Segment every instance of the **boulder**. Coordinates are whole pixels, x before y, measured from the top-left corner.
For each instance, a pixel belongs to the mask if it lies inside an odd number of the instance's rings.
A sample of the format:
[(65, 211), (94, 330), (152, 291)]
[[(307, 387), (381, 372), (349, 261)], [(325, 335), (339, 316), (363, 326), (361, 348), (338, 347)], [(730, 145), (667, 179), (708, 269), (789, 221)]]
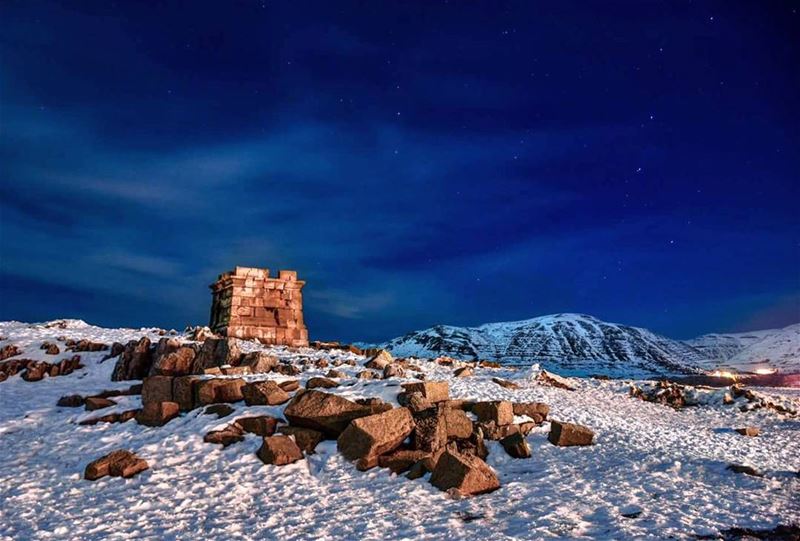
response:
[[(186, 346), (182, 346), (161, 355), (156, 354), (150, 374), (158, 375), (175, 376), (182, 376), (191, 374), (193, 362), (196, 355), (196, 351), (194, 347)], [(171, 341), (176, 339), (167, 339)]]
[(21, 354), (21, 350), (17, 346), (10, 344), (0, 347), (0, 362), (14, 356)]
[(130, 477), (148, 468), (147, 462), (140, 458), (130, 451), (124, 450), (117, 450), (91, 462), (85, 467), (84, 478), (88, 480), (96, 480), (109, 475), (113, 476)]
[(377, 464), (378, 457), (395, 449), (409, 436), (414, 429), (414, 420), (408, 409), (398, 408), (381, 413), (352, 420), (349, 425), (337, 439), (337, 448), (347, 459), (365, 461), (371, 465), (373, 461)]
[(121, 412), (115, 412), (83, 420), (77, 423), (82, 426), (93, 425), (100, 423), (124, 423), (134, 418), (140, 410), (133, 409), (135, 410), (128, 410)]
[(390, 453), (382, 455), (378, 457), (378, 466), (384, 468), (388, 468), (394, 473), (398, 474), (408, 470), (416, 463), (431, 455), (425, 451), (404, 449), (398, 449)]
[(228, 404), (224, 403), (220, 403), (218, 404), (213, 404), (206, 407), (203, 412), (203, 415), (216, 415), (218, 419), (226, 417), (231, 414), (236, 410)]
[(746, 427), (738, 428), (734, 430), (741, 435), (751, 437), (756, 437), (760, 435), (760, 429), (756, 427), (748, 426)]
[(444, 492), (454, 488), (462, 495), (476, 495), (491, 492), (501, 487), (499, 481), (493, 470), (482, 460), (476, 456), (460, 453), (453, 448), (448, 447), (439, 459), (430, 479), (431, 484)]
[(299, 389), (300, 385), (298, 380), (286, 380), (278, 383), (279, 387), (288, 393), (296, 391)]
[(111, 377), (112, 381), (133, 380), (140, 380), (147, 376), (152, 366), (152, 359), (151, 342), (147, 337), (143, 337), (137, 341), (132, 340), (128, 342), (118, 359)]
[(445, 408), (444, 411), (446, 431), (448, 440), (461, 439), (467, 439), (473, 434), (473, 424), (471, 420), (464, 411), (459, 409)]
[(35, 382), (40, 381), (47, 375), (49, 375), (49, 367), (48, 363), (34, 361), (28, 360), (25, 371), (21, 375), (22, 379), (29, 382)]
[(388, 351), (381, 349), (374, 355), (365, 363), (364, 367), (370, 369), (378, 370), (382, 371), (383, 370), (394, 361), (393, 357)]
[(520, 416), (529, 416), (536, 424), (540, 424), (546, 420), (549, 413), (549, 405), (539, 402), (518, 402), (513, 404), (513, 414)]
[(306, 385), (306, 389), (325, 388), (332, 388), (340, 386), (338, 383), (330, 379), (323, 377), (312, 377), (307, 381)]
[(117, 357), (123, 353), (125, 349), (126, 345), (118, 342), (114, 342), (111, 347), (109, 354), (104, 355), (100, 362), (104, 362), (109, 359)]
[(293, 463), (303, 458), (303, 453), (299, 447), (292, 438), (284, 435), (273, 436), (265, 437), (261, 446), (257, 452), (257, 455), (264, 464), (269, 464), (279, 466)]
[(179, 408), (178, 403), (167, 401), (165, 402), (149, 402), (143, 405), (143, 407), (136, 415), (136, 422), (142, 425), (154, 427), (164, 425), (179, 415)]
[(144, 405), (150, 402), (168, 402), (173, 401), (173, 378), (170, 376), (159, 375), (146, 377), (143, 381), (141, 400)]
[(67, 347), (67, 351), (80, 352), (94, 352), (108, 350), (109, 346), (103, 343), (92, 342), (87, 339), (81, 339), (77, 341), (69, 339), (64, 343)]
[(332, 378), (343, 379), (348, 377), (346, 373), (342, 371), (334, 369), (330, 369), (326, 375), (327, 378)]
[(317, 445), (325, 438), (323, 433), (312, 429), (292, 426), (282, 426), (277, 430), (282, 434), (294, 437), (295, 442), (305, 454), (313, 454)]
[(554, 373), (549, 372), (545, 370), (542, 370), (536, 379), (540, 384), (560, 388), (567, 390), (574, 391), (575, 389), (574, 385), (567, 379)]
[(498, 385), (507, 389), (514, 390), (520, 388), (519, 384), (511, 381), (495, 377), (491, 380)]
[(205, 434), (203, 441), (207, 443), (220, 444), (225, 448), (233, 444), (244, 440), (244, 432), (242, 428), (236, 424), (231, 424), (219, 430), (211, 431)]
[(373, 370), (364, 370), (360, 372), (356, 375), (357, 380), (358, 379), (368, 379), (370, 380), (375, 379), (379, 379), (380, 375), (376, 372)]
[(500, 443), (510, 457), (517, 458), (531, 458), (531, 452), (530, 447), (526, 439), (522, 434), (518, 432), (510, 435), (500, 440)]
[[(485, 444), (483, 431), (479, 426), (475, 426), (474, 430), (468, 439), (464, 439), (454, 440), (455, 445), (460, 453), (473, 455), (483, 460), (487, 458), (489, 453)], [(430, 469), (432, 470), (435, 464)]]
[(309, 428), (320, 431), (328, 436), (337, 437), (347, 426), (351, 420), (371, 415), (392, 406), (384, 404), (369, 405), (356, 403), (340, 396), (315, 390), (306, 390), (296, 395), (287, 406), (283, 413), (286, 418), (293, 426)]
[(173, 401), (177, 402), (181, 411), (188, 411), (195, 408), (195, 397), (197, 394), (197, 388), (202, 378), (199, 376), (189, 375), (191, 376), (181, 376), (173, 378)]
[(92, 411), (109, 407), (116, 405), (116, 402), (106, 398), (98, 397), (87, 397), (84, 402), (85, 410)]
[(411, 394), (409, 393), (420, 392), (424, 398), (433, 403), (443, 401), (449, 399), (449, 384), (445, 381), (427, 381), (425, 382), (411, 383), (403, 384), (402, 386), (406, 393)]
[(57, 405), (59, 407), (68, 407), (72, 408), (76, 407), (80, 407), (84, 405), (84, 398), (80, 395), (75, 394), (73, 395), (69, 395), (63, 396), (58, 400)]
[(392, 363), (384, 368), (383, 373), (383, 379), (388, 379), (394, 377), (400, 378), (405, 377), (405, 371), (400, 365), (396, 363)]
[(44, 342), (40, 347), (40, 349), (44, 350), (46, 354), (51, 355), (57, 355), (61, 352), (57, 344), (50, 342)]
[(478, 417), (478, 421), (486, 423), (493, 422), (499, 426), (507, 425), (513, 423), (514, 418), (513, 407), (511, 403), (507, 401), (493, 401), (491, 402), (479, 402), (474, 405), (471, 411)]
[(516, 424), (498, 425), (493, 421), (487, 422), (480, 422), (476, 424), (482, 430), (485, 439), (496, 441), (500, 440), (512, 434), (519, 433), (521, 426)]
[(301, 373), (301, 369), (299, 367), (289, 363), (280, 363), (272, 369), (272, 371), (283, 375), (291, 376), (295, 376)]
[(593, 444), (594, 435), (593, 431), (587, 427), (575, 424), (556, 421), (552, 419), (548, 440), (553, 444), (559, 446), (584, 446)]
[(246, 432), (255, 434), (262, 437), (271, 436), (275, 433), (279, 419), (266, 415), (261, 415), (259, 416), (239, 417), (233, 422)]
[(247, 405), (277, 405), (282, 404), (288, 401), (290, 397), (275, 381), (268, 380), (266, 381), (252, 382), (244, 385), (242, 389), (242, 394)]
[(202, 380), (197, 383), (195, 402), (196, 405), (206, 405), (214, 403), (229, 403), (239, 401), (243, 399), (243, 388), (246, 384), (244, 380), (238, 379), (212, 379)]
[(241, 340), (231, 337), (225, 338), (207, 338), (193, 360), (192, 369), (192, 374), (202, 374), (206, 369), (225, 365), (238, 366), (241, 356)]
[(252, 374), (251, 370), (249, 366), (224, 366), (219, 368), (223, 375), (248, 375)]
[(433, 403), (423, 396), (422, 393), (418, 392), (407, 393), (403, 392), (398, 394), (397, 398), (400, 405), (409, 408), (413, 414), (433, 407)]
[(462, 378), (465, 377), (470, 377), (474, 375), (474, 369), (469, 366), (465, 366), (455, 370), (453, 374), (455, 378), (456, 377)]
[(421, 411), (413, 413), (414, 428), (412, 438), (414, 449), (428, 452), (432, 452), (445, 446), (447, 442), (448, 436), (446, 421), (446, 408), (439, 408), (435, 406)]
[(279, 360), (277, 356), (270, 355), (265, 352), (259, 351), (243, 354), (241, 361), (241, 366), (249, 366), (252, 373), (266, 373), (270, 371), (279, 364)]

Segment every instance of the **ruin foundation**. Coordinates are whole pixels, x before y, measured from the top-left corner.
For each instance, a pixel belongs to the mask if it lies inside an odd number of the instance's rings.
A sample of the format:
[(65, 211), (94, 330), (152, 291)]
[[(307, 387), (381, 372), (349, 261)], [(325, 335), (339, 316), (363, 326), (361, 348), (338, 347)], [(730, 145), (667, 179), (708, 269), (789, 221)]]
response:
[(228, 336), (247, 339), (257, 339), (263, 343), (296, 346), (308, 346), (308, 333), (303, 321), (302, 304), (302, 289), (306, 282), (297, 280), (296, 271), (280, 270), (277, 278), (270, 278), (268, 269), (237, 267), (233, 271), (222, 273), (210, 287), (213, 296), (211, 312), (210, 327), (214, 332)]

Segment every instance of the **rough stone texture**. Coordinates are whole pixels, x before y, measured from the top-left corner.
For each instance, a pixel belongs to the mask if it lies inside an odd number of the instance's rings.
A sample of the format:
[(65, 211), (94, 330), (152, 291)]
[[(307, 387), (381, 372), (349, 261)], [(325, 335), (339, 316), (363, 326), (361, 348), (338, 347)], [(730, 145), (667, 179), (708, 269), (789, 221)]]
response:
[(173, 401), (177, 402), (181, 411), (188, 411), (195, 408), (195, 398), (198, 384), (202, 379), (198, 376), (182, 376), (173, 378)]
[(390, 453), (382, 455), (378, 457), (378, 466), (389, 469), (393, 472), (397, 474), (407, 471), (416, 463), (431, 455), (425, 451), (404, 449), (398, 449)]
[(343, 379), (348, 377), (346, 373), (342, 371), (333, 369), (332, 369), (327, 372), (326, 377), (329, 378)]
[(77, 340), (69, 339), (65, 341), (66, 350), (74, 352), (94, 352), (108, 350), (109, 346), (103, 343), (92, 342), (87, 339), (83, 339)]
[(540, 383), (546, 385), (573, 391), (576, 390), (574, 386), (568, 379), (545, 370), (542, 370), (536, 379)]
[(242, 388), (242, 394), (247, 405), (278, 405), (287, 402), (290, 398), (287, 392), (282, 389), (278, 384), (271, 380), (248, 383)]
[(101, 409), (108, 407), (115, 406), (117, 403), (107, 398), (99, 397), (90, 397), (86, 398), (84, 402), (85, 410), (90, 411)]
[(435, 406), (413, 414), (414, 428), (412, 438), (414, 449), (428, 452), (432, 452), (445, 446), (447, 442), (448, 436), (446, 421), (446, 408), (439, 408)]
[(498, 425), (493, 421), (488, 422), (480, 422), (476, 424), (482, 430), (485, 439), (497, 441), (502, 439), (512, 434), (520, 432), (520, 425), (514, 424)]
[(306, 390), (296, 395), (284, 410), (284, 416), (292, 425), (317, 430), (331, 437), (337, 437), (347, 426), (351, 420), (377, 413), (392, 407), (386, 404), (360, 404), (349, 400), (343, 397), (315, 390)]
[(219, 430), (211, 431), (205, 434), (204, 438), (204, 442), (216, 444), (221, 444), (224, 448), (236, 443), (244, 440), (244, 432), (242, 428), (234, 423)]
[(302, 459), (303, 454), (299, 446), (290, 437), (283, 435), (278, 435), (264, 438), (261, 446), (257, 452), (257, 456), (266, 464), (278, 465), (278, 466), (292, 463)]
[(403, 392), (398, 394), (397, 398), (398, 402), (401, 406), (408, 407), (414, 414), (432, 407), (434, 405), (419, 392), (413, 392), (409, 393)]
[(56, 355), (60, 353), (60, 350), (57, 344), (50, 342), (44, 342), (40, 347), (40, 349), (44, 350), (46, 354), (51, 355)]
[(197, 352), (195, 348), (190, 346), (182, 346), (158, 356), (158, 348), (151, 370), (151, 374), (156, 375), (181, 376), (191, 374), (194, 360)]
[(279, 359), (275, 356), (273, 356), (261, 351), (244, 354), (241, 359), (241, 365), (250, 367), (252, 373), (265, 373), (269, 372), (279, 364)]
[(495, 377), (491, 380), (502, 387), (513, 390), (521, 388), (517, 383), (507, 380)]
[(21, 352), (18, 347), (12, 344), (8, 344), (0, 348), (0, 361), (5, 360), (9, 358), (20, 354)]
[(137, 423), (147, 426), (162, 426), (179, 415), (179, 408), (178, 403), (167, 401), (165, 402), (151, 402), (144, 404), (143, 408), (135, 416)]
[(756, 437), (760, 435), (760, 429), (756, 427), (748, 426), (746, 427), (738, 428), (734, 430), (741, 435), (751, 437)]
[(409, 436), (414, 428), (414, 421), (409, 410), (402, 408), (398, 408), (381, 413), (353, 420), (337, 439), (337, 448), (348, 460), (364, 460), (370, 464), (374, 461), (377, 466), (377, 457), (395, 449)]
[(444, 410), (446, 431), (448, 440), (459, 439), (467, 439), (473, 434), (473, 423), (464, 411), (459, 409), (445, 408)]
[(332, 388), (340, 386), (338, 383), (330, 379), (323, 377), (312, 377), (307, 381), (306, 385), (306, 389), (327, 388)]
[(410, 394), (416, 392), (418, 392), (430, 402), (434, 403), (450, 399), (449, 398), (449, 386), (448, 382), (442, 381), (429, 381), (425, 382), (403, 384), (402, 386), (406, 393)]
[(211, 312), (210, 327), (213, 331), (226, 336), (249, 339), (256, 339), (265, 344), (279, 344), (300, 347), (308, 346), (308, 334), (303, 318), (302, 289), (306, 282), (297, 280), (297, 275), (295, 271), (281, 270), (277, 278), (271, 278), (269, 269), (237, 267), (234, 270), (221, 274), (215, 283), (210, 286), (213, 298)]
[(388, 351), (381, 349), (374, 355), (365, 363), (364, 367), (370, 369), (378, 370), (382, 371), (388, 366), (393, 363), (394, 360), (392, 356)]
[(507, 425), (513, 423), (514, 414), (512, 403), (505, 401), (494, 401), (490, 402), (478, 402), (473, 406), (472, 411), (478, 418), (478, 422), (488, 423), (493, 422), (499, 426)]
[(367, 369), (369, 370), (364, 370), (358, 373), (356, 376), (357, 379), (380, 379), (380, 375), (376, 372), (373, 370), (371, 370)]
[(448, 447), (439, 459), (430, 479), (431, 484), (444, 491), (455, 489), (462, 495), (474, 495), (486, 493), (496, 490), (500, 487), (499, 481), (493, 470), (482, 460), (476, 456), (460, 453), (452, 448)]
[(117, 450), (91, 462), (85, 467), (84, 478), (88, 480), (96, 480), (108, 475), (124, 477), (130, 477), (148, 468), (147, 462), (140, 458), (130, 451), (124, 450)]
[(197, 383), (195, 401), (195, 405), (206, 405), (214, 403), (229, 403), (243, 400), (243, 388), (245, 385), (245, 381), (241, 379), (210, 379), (208, 380), (202, 380)]
[(386, 379), (393, 377), (399, 377), (401, 378), (405, 376), (405, 373), (403, 369), (399, 364), (394, 363), (386, 366), (383, 371), (383, 378)]
[(550, 410), (549, 406), (546, 404), (538, 402), (525, 402), (523, 403), (513, 403), (513, 414), (521, 416), (524, 415), (530, 417), (535, 423), (540, 424), (546, 420)]
[(112, 381), (133, 380), (140, 380), (147, 376), (152, 366), (152, 353), (150, 340), (146, 337), (142, 337), (139, 341), (129, 341), (116, 363), (114, 370), (111, 377)]
[(295, 380), (286, 380), (278, 384), (280, 388), (287, 392), (293, 392), (298, 390), (300, 386), (299, 381)]
[(233, 423), (248, 433), (255, 434), (262, 437), (271, 436), (275, 433), (277, 425), (279, 421), (277, 418), (266, 415), (259, 416), (239, 417)]
[(293, 436), (297, 445), (299, 446), (304, 453), (311, 454), (315, 452), (316, 446), (325, 438), (323, 433), (312, 429), (299, 427), (287, 426), (282, 426), (277, 430), (281, 433), (288, 436)]
[(148, 377), (143, 380), (142, 395), (142, 403), (146, 404), (150, 402), (164, 402), (173, 401), (173, 378), (169, 376), (158, 375)]
[(524, 436), (520, 433), (514, 433), (500, 440), (500, 443), (508, 454), (514, 458), (531, 458), (531, 453), (530, 447)]
[(552, 420), (548, 440), (553, 444), (559, 446), (582, 446), (593, 444), (594, 435), (593, 431), (587, 427), (570, 423), (564, 423)]
[(205, 373), (207, 369), (217, 368), (226, 365), (234, 366), (239, 365), (242, 356), (241, 351), (241, 341), (235, 338), (207, 338), (193, 360), (191, 373), (196, 374), (200, 374)]
[(249, 366), (224, 366), (220, 368), (223, 375), (248, 375), (253, 374)]
[(115, 412), (83, 420), (79, 422), (79, 425), (85, 426), (90, 425), (95, 425), (99, 423), (123, 423), (135, 418), (140, 410), (133, 409), (135, 410), (128, 410), (121, 412)]

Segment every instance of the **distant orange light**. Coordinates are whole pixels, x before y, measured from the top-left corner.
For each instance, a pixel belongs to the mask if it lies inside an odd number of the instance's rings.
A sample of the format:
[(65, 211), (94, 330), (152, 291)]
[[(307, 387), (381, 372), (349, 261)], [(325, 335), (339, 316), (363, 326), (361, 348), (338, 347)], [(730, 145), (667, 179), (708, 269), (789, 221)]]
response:
[(737, 374), (729, 371), (723, 371), (717, 370), (711, 373), (711, 375), (717, 377), (721, 377), (731, 379), (735, 379), (737, 378)]

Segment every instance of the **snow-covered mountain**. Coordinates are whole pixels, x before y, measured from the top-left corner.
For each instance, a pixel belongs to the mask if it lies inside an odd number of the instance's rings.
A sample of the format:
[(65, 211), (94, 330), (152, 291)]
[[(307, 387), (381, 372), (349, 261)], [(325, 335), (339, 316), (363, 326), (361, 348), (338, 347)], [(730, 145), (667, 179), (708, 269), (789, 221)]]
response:
[(604, 374), (614, 376), (625, 376), (693, 373), (703, 357), (702, 353), (686, 343), (661, 336), (645, 329), (605, 322), (591, 316), (568, 313), (544, 316), (522, 321), (486, 324), (476, 327), (458, 327), (439, 325), (394, 339), (382, 345), (396, 355), (428, 357), (442, 355), (464, 358), (493, 360), (507, 364), (523, 364), (540, 363), (544, 368), (570, 375)]
[(760, 368), (775, 368), (784, 372), (800, 371), (800, 324), (795, 324), (784, 328), (736, 334), (708, 334), (686, 342), (702, 352), (705, 358), (700, 365), (711, 369), (720, 366), (731, 367), (741, 371), (753, 371)]

